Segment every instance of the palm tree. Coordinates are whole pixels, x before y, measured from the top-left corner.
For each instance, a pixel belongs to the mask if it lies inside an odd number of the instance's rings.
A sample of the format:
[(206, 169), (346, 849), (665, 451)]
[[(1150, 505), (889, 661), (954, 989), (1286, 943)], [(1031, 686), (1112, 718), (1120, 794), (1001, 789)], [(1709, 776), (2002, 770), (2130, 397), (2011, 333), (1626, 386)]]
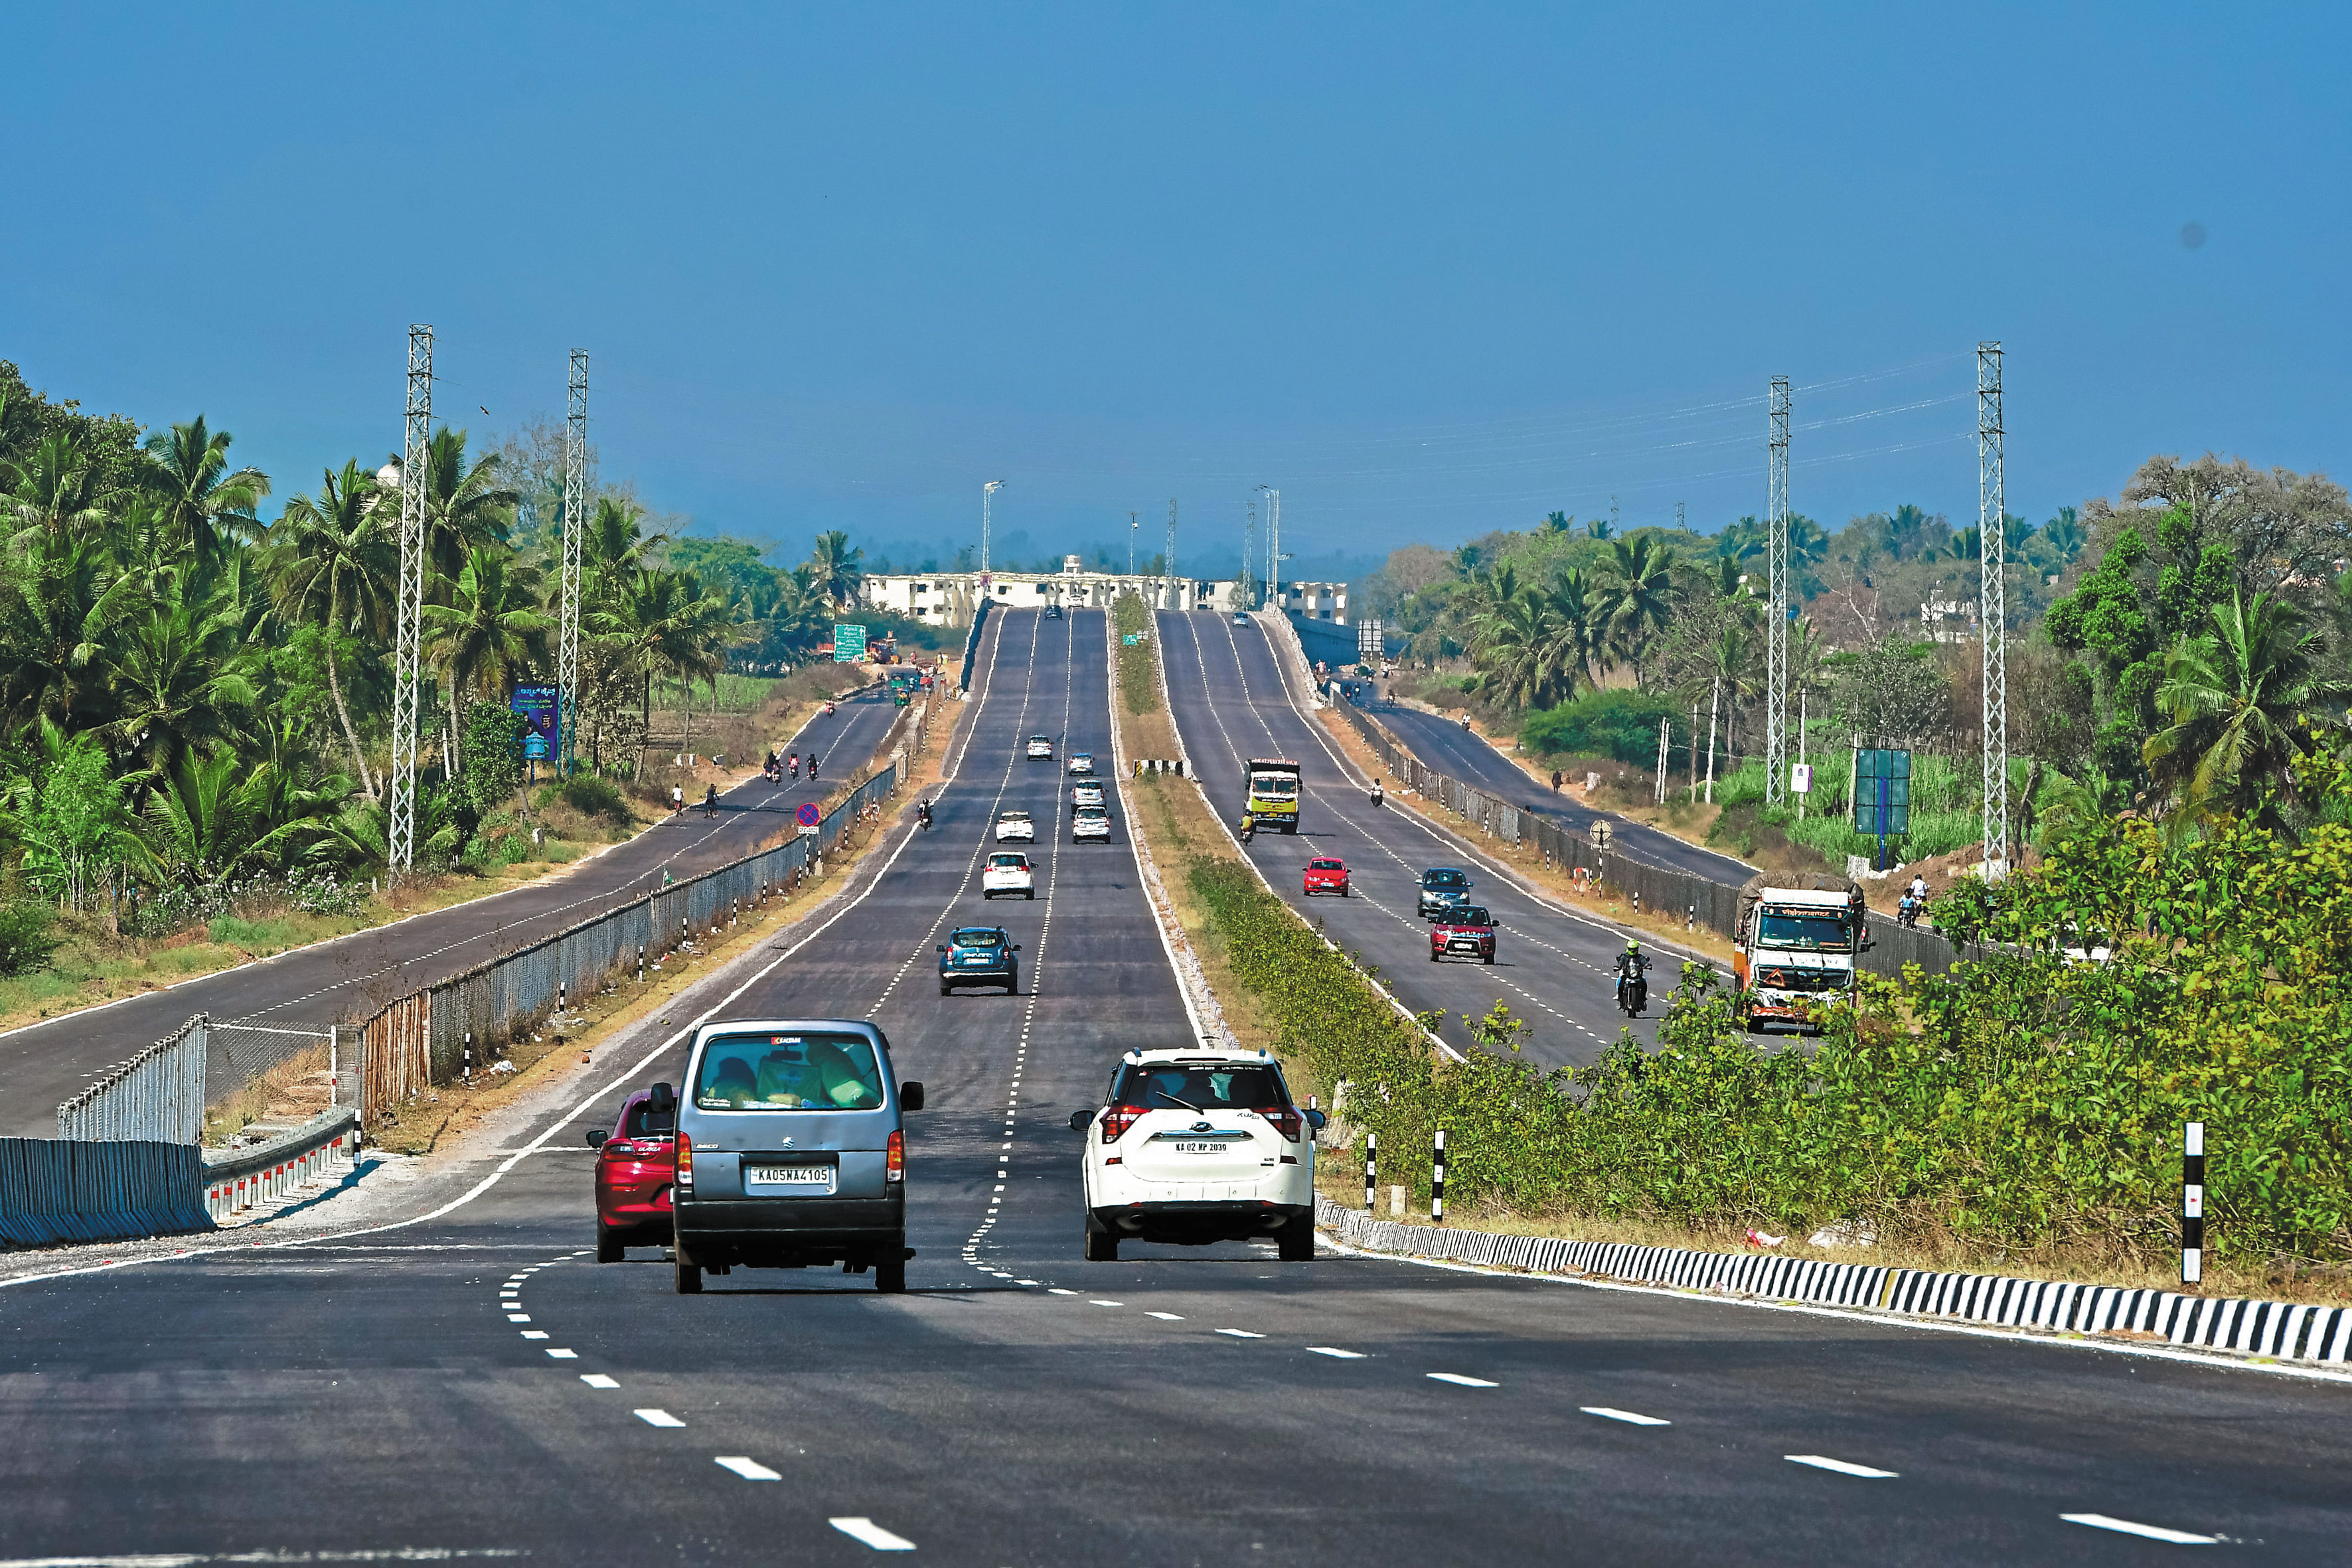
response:
[(24, 461), (9, 464), (0, 478), (8, 483), (10, 508), (19, 542), (27, 542), (36, 535), (53, 538), (64, 533), (90, 531), (102, 526), (106, 518), (96, 493), (98, 475), (84, 446), (68, 431), (45, 437)]
[(830, 604), (845, 608), (854, 607), (858, 601), (863, 575), (862, 550), (850, 548), (845, 531), (837, 530), (819, 534), (809, 563), (814, 570), (814, 586)]
[(428, 572), (447, 583), (454, 583), (464, 569), (469, 553), (478, 546), (505, 543), (520, 491), (501, 485), (500, 457), (492, 452), (467, 465), (467, 432), (444, 426), (432, 437), (426, 450), (425, 520)]
[(247, 767), (232, 752), (209, 758), (184, 755), (170, 765), (146, 805), (148, 835), (156, 866), (167, 879), (189, 886), (218, 886), (251, 873), (285, 870), (306, 861), (351, 862), (367, 858), (372, 851), (339, 822), (337, 810), (352, 794), (349, 779), (334, 774), (306, 787), (270, 761)]
[[(423, 606), (424, 626), (436, 660), (446, 675), (453, 749), (459, 728), (459, 695), (469, 690), (494, 698), (519, 677), (547, 663), (547, 635), (556, 619), (542, 607), (535, 573), (500, 547), (478, 543), (470, 549), (456, 580), (442, 584), (442, 602)], [(461, 770), (461, 759), (452, 754), (450, 773)]]
[(210, 432), (202, 416), (149, 437), (144, 448), (156, 460), (152, 484), (165, 525), (199, 561), (217, 557), (226, 541), (257, 528), (254, 509), (270, 491), (270, 479), (259, 470), (249, 467), (229, 471), (227, 452), (233, 439), (227, 432)]
[(2059, 507), (2057, 513), (2041, 531), (2041, 535), (2055, 556), (2061, 567), (2070, 564), (2088, 542), (2087, 531), (2081, 523), (2075, 507)]
[(2212, 635), (2184, 637), (2168, 657), (2155, 702), (2170, 725), (2144, 742), (2142, 755), (2155, 780), (2194, 816), (2250, 814), (2266, 826), (2281, 827), (2272, 787), (2291, 801), (2295, 796), (2294, 763), (2305, 754), (2294, 721), (2309, 709), (2337, 706), (2352, 688), (2352, 683), (2321, 667), (2322, 639), (2292, 602), (2258, 593), (2250, 603), (2234, 592), (2230, 602), (2211, 607)]
[(256, 662), (232, 588), (216, 588), (203, 597), (152, 604), (126, 622), (123, 637), (112, 652), (110, 672), (119, 710), (110, 729), (118, 753), (143, 762), (149, 780), (159, 780), (189, 756), (232, 752), (247, 737), (245, 715), (259, 696), (249, 672)]
[(1659, 545), (1652, 536), (1643, 535), (1630, 541), (1612, 541), (1610, 556), (1601, 566), (1606, 575), (1600, 608), (1608, 637), (1633, 668), (1637, 687), (1643, 679), (1643, 657), (1650, 638), (1664, 627), (1673, 612), (1675, 598), (1671, 574), (1678, 560), (1674, 547)]
[(83, 532), (48, 533), (35, 531), (0, 602), (0, 643), (7, 651), (7, 692), (10, 709), (21, 715), (48, 714), (70, 731), (102, 716), (107, 684), (101, 658), (119, 602), (106, 545), (100, 536)]
[(614, 582), (642, 565), (647, 552), (667, 540), (664, 533), (645, 534), (642, 530), (644, 510), (633, 502), (609, 496), (599, 498), (583, 535), (583, 563)]
[(390, 621), (398, 568), (397, 549), (384, 514), (383, 491), (354, 460), (347, 460), (340, 475), (329, 468), (317, 497), (293, 497), (266, 539), (262, 564), (283, 615), (320, 625), (325, 629), (324, 656), (328, 684), (362, 788), (372, 799), (378, 795), (342, 689), (336, 654), (337, 637), (348, 634), (380, 633)]

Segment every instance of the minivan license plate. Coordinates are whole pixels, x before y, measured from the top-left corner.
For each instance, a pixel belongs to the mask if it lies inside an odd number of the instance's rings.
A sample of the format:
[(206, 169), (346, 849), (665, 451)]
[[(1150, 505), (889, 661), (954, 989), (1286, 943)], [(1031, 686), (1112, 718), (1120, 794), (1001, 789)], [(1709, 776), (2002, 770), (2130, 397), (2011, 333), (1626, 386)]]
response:
[(745, 1173), (746, 1185), (782, 1186), (817, 1190), (830, 1194), (835, 1188), (835, 1169), (833, 1165), (756, 1166), (748, 1168)]
[(1181, 1142), (1174, 1145), (1175, 1152), (1209, 1154), (1223, 1152), (1228, 1145), (1222, 1142)]

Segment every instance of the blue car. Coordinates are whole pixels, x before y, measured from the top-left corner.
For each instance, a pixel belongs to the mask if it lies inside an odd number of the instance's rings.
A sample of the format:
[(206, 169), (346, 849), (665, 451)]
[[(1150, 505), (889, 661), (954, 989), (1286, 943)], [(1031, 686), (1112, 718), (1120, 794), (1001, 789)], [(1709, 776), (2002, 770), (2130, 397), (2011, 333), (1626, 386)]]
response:
[(1008, 994), (1018, 994), (1018, 944), (1012, 943), (1003, 928), (971, 927), (953, 930), (947, 942), (938, 946), (940, 991), (943, 996), (962, 984), (1002, 984)]
[(1433, 921), (1452, 910), (1467, 905), (1474, 882), (1459, 868), (1440, 867), (1426, 870), (1421, 879), (1417, 913), (1425, 921)]

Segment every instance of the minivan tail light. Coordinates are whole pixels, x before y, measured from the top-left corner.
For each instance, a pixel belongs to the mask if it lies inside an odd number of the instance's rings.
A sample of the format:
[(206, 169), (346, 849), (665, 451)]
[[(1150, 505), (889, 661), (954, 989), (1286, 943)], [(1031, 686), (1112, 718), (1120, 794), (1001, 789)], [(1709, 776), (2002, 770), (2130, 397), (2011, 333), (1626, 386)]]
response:
[(888, 1135), (886, 1160), (886, 1182), (902, 1182), (904, 1177), (904, 1146), (902, 1131), (894, 1131)]
[(1107, 1108), (1101, 1118), (1102, 1142), (1107, 1144), (1118, 1141), (1129, 1129), (1145, 1114), (1145, 1107), (1121, 1104)]
[(1294, 1108), (1284, 1106), (1259, 1110), (1259, 1114), (1280, 1131), (1286, 1141), (1296, 1143), (1298, 1140), (1303, 1119)]
[(692, 1167), (693, 1152), (690, 1136), (681, 1131), (675, 1138), (675, 1152), (676, 1158), (674, 1184), (680, 1193), (691, 1193), (693, 1182)]

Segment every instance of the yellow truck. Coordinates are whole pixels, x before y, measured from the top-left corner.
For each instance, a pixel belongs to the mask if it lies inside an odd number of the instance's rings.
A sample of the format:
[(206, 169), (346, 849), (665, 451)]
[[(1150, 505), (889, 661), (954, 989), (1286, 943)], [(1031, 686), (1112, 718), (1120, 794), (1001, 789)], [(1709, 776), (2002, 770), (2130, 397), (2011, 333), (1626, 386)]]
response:
[(1247, 810), (1260, 826), (1275, 827), (1286, 834), (1297, 834), (1298, 824), (1298, 805), (1300, 792), (1300, 764), (1292, 760), (1276, 758), (1250, 759), (1247, 763)]

